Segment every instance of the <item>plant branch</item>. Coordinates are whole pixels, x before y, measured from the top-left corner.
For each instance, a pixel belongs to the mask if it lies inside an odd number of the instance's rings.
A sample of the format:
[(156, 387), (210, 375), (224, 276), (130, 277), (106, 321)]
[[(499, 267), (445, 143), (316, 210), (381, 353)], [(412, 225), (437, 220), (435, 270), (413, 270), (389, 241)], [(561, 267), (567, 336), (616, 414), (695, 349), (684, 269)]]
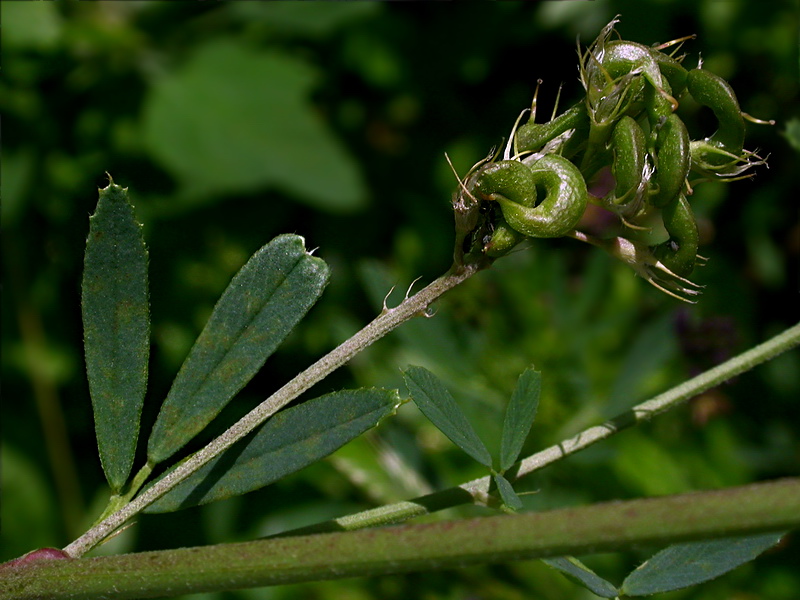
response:
[(426, 310), (443, 294), (475, 274), (481, 267), (477, 265), (465, 265), (460, 268), (451, 270), (394, 308), (384, 308), (380, 315), (349, 339), (303, 371), (207, 445), (119, 510), (109, 516), (66, 547), (64, 551), (72, 557), (79, 557), (104, 540), (133, 516), (142, 510), (263, 423), (272, 415), (370, 345), (413, 317), (427, 314)]
[[(681, 405), (693, 397), (767, 361), (782, 353), (800, 345), (800, 323), (768, 340), (705, 372), (663, 393), (638, 405), (600, 425), (588, 428), (572, 437), (525, 458), (507, 472), (506, 477), (511, 481), (516, 481), (561, 459), (578, 452), (625, 429), (650, 420), (657, 415)], [(463, 504), (484, 503), (491, 486), (491, 477), (487, 476), (412, 500), (386, 505), (296, 530), (281, 535), (358, 529), (402, 522), (440, 510)]]
[(370, 576), (538, 558), (628, 549), (641, 544), (661, 545), (717, 537), (755, 534), (800, 526), (800, 479), (794, 478), (715, 491), (609, 503), (544, 512), (325, 534), (76, 560), (45, 560), (15, 567), (0, 567), (0, 574), (5, 575), (0, 600), (65, 599), (73, 600), (106, 597), (111, 589), (115, 599), (144, 598), (358, 576)]

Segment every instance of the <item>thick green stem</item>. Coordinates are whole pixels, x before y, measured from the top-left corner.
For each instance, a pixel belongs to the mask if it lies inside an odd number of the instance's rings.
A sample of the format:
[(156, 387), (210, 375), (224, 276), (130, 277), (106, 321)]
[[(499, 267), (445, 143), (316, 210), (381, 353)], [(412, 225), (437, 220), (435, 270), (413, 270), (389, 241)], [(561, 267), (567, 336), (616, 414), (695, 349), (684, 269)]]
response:
[[(632, 426), (649, 420), (657, 415), (682, 404), (701, 393), (786, 351), (800, 345), (800, 323), (743, 353), (651, 399), (644, 402), (600, 425), (590, 427), (576, 435), (526, 458), (510, 469), (506, 476), (511, 481), (515, 481)], [(449, 489), (433, 493), (416, 499), (383, 506), (290, 532), (292, 534), (357, 529), (402, 522), (440, 510), (458, 505), (484, 501), (492, 482), (489, 475)]]
[(306, 536), (78, 560), (48, 560), (0, 569), (3, 580), (0, 600), (67, 599), (74, 600), (107, 597), (112, 589), (114, 599), (143, 598), (341, 578), (462, 567), (468, 565), (628, 549), (641, 544), (664, 545), (677, 542), (778, 531), (800, 526), (800, 479), (795, 478), (716, 491), (603, 504), (538, 513), (499, 516), (437, 523)]
[(197, 452), (166, 476), (123, 507), (96, 525), (63, 550), (72, 557), (79, 557), (104, 540), (129, 519), (162, 496), (175, 486), (264, 422), (272, 415), (335, 370), (346, 363), (355, 355), (403, 323), (416, 316), (424, 315), (431, 304), (447, 291), (470, 277), (480, 269), (475, 265), (464, 265), (445, 274), (394, 308), (385, 308), (381, 314), (356, 334), (302, 372), (202, 449)]

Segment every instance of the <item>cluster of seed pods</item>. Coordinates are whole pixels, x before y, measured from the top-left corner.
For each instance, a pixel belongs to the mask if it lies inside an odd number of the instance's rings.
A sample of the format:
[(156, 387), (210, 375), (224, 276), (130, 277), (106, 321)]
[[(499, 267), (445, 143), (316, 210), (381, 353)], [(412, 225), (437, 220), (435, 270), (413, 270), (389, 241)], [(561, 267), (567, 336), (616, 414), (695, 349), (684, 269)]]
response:
[[(567, 236), (599, 246), (628, 264), (649, 282), (668, 294), (689, 302), (701, 289), (688, 279), (698, 261), (698, 228), (689, 201), (695, 181), (690, 183), (690, 173), (700, 180), (733, 180), (749, 176), (748, 169), (765, 162), (754, 153), (743, 149), (746, 118), (763, 124), (742, 112), (733, 90), (725, 80), (701, 67), (689, 70), (682, 65), (683, 57), (665, 51), (684, 39), (652, 47), (615, 38), (616, 18), (604, 28), (592, 45), (579, 53), (581, 81), (585, 90), (584, 99), (546, 123), (536, 123), (536, 95), (527, 123), (516, 123), (504, 150), (478, 163), (462, 181), (453, 201), (457, 219), (456, 262), (501, 257), (526, 238), (551, 238)], [(712, 110), (719, 125), (714, 135), (693, 141), (676, 109), (686, 96)], [(583, 233), (578, 226), (590, 202), (618, 216), (622, 234), (603, 238)], [(649, 245), (641, 234), (660, 219), (666, 239)], [(601, 196), (590, 192), (590, 183), (610, 173), (614, 183)]]

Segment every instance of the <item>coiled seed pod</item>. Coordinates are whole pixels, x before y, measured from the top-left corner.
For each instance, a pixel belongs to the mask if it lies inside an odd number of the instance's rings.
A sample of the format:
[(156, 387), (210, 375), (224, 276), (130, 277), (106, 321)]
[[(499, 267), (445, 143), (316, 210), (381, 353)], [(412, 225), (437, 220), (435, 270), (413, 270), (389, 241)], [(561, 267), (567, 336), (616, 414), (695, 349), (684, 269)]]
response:
[(671, 89), (673, 96), (677, 98), (685, 91), (687, 84), (687, 78), (688, 72), (681, 64), (678, 60), (669, 55), (651, 48), (651, 53), (654, 59), (657, 63), (662, 75), (667, 81)]
[[(574, 228), (585, 211), (588, 197), (585, 181), (577, 168), (566, 159), (557, 155), (547, 155), (529, 166), (517, 160), (505, 160), (488, 164), (478, 172), (476, 189), (483, 198), (498, 203), (509, 226), (518, 232), (530, 237), (544, 238), (561, 237)], [(544, 199), (537, 203), (537, 187), (541, 187), (545, 193)]]
[(715, 133), (699, 143), (693, 144), (693, 158), (697, 163), (723, 167), (742, 155), (745, 131), (744, 120), (734, 91), (724, 79), (704, 69), (692, 69), (687, 75), (687, 88), (692, 97), (700, 104), (711, 108), (719, 124)]
[(658, 129), (656, 143), (656, 170), (654, 179), (655, 193), (649, 197), (650, 203), (656, 207), (663, 208), (675, 200), (680, 192), (684, 189), (691, 164), (690, 141), (688, 132), (683, 122), (675, 113), (669, 115)]
[(634, 119), (628, 116), (623, 116), (617, 123), (611, 136), (612, 164), (612, 173), (615, 179), (615, 186), (614, 197), (612, 201), (614, 205), (624, 205), (632, 201), (641, 187), (645, 172), (647, 143), (644, 132)]
[(670, 236), (669, 240), (661, 244), (654, 249), (654, 255), (673, 272), (682, 277), (688, 276), (694, 268), (697, 258), (697, 251), (699, 243), (699, 234), (694, 215), (685, 196), (681, 194), (676, 201), (664, 208), (662, 212), (665, 227)]
[(515, 142), (517, 151), (521, 153), (538, 151), (547, 143), (571, 129), (584, 130), (588, 128), (588, 118), (585, 103), (581, 102), (547, 123), (535, 123), (531, 121), (519, 127), (515, 134)]

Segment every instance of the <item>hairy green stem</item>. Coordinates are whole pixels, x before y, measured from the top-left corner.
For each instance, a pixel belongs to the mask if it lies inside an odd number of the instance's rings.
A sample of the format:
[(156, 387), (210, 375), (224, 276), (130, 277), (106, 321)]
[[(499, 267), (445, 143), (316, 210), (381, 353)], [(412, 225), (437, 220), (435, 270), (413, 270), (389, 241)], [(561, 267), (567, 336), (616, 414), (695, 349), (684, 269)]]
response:
[(465, 265), (458, 269), (453, 269), (395, 307), (384, 309), (381, 314), (356, 334), (299, 374), (215, 439), (129, 503), (103, 520), (63, 549), (69, 556), (78, 557), (100, 543), (131, 518), (256, 428), (276, 412), (335, 370), (346, 363), (355, 355), (403, 323), (416, 316), (425, 315), (430, 305), (446, 292), (470, 277), (481, 268), (477, 265)]
[[(525, 458), (507, 472), (506, 477), (512, 482), (541, 469), (567, 456), (571, 455), (634, 425), (650, 420), (657, 415), (682, 404), (697, 395), (788, 350), (800, 345), (800, 323), (731, 359), (661, 394), (634, 407), (602, 424), (588, 428), (572, 437)], [(484, 503), (491, 485), (491, 476), (487, 476), (412, 500), (386, 505), (293, 531), (289, 534), (346, 530), (350, 530), (402, 522), (440, 510), (463, 504)]]
[(794, 478), (715, 491), (609, 503), (537, 513), (498, 516), (368, 530), (342, 532), (76, 560), (46, 560), (0, 569), (3, 583), (0, 600), (73, 600), (109, 597), (111, 589), (115, 599), (144, 598), (331, 579), (461, 567), (468, 565), (629, 549), (642, 544), (663, 545), (685, 541), (777, 531), (800, 526), (800, 479)]

